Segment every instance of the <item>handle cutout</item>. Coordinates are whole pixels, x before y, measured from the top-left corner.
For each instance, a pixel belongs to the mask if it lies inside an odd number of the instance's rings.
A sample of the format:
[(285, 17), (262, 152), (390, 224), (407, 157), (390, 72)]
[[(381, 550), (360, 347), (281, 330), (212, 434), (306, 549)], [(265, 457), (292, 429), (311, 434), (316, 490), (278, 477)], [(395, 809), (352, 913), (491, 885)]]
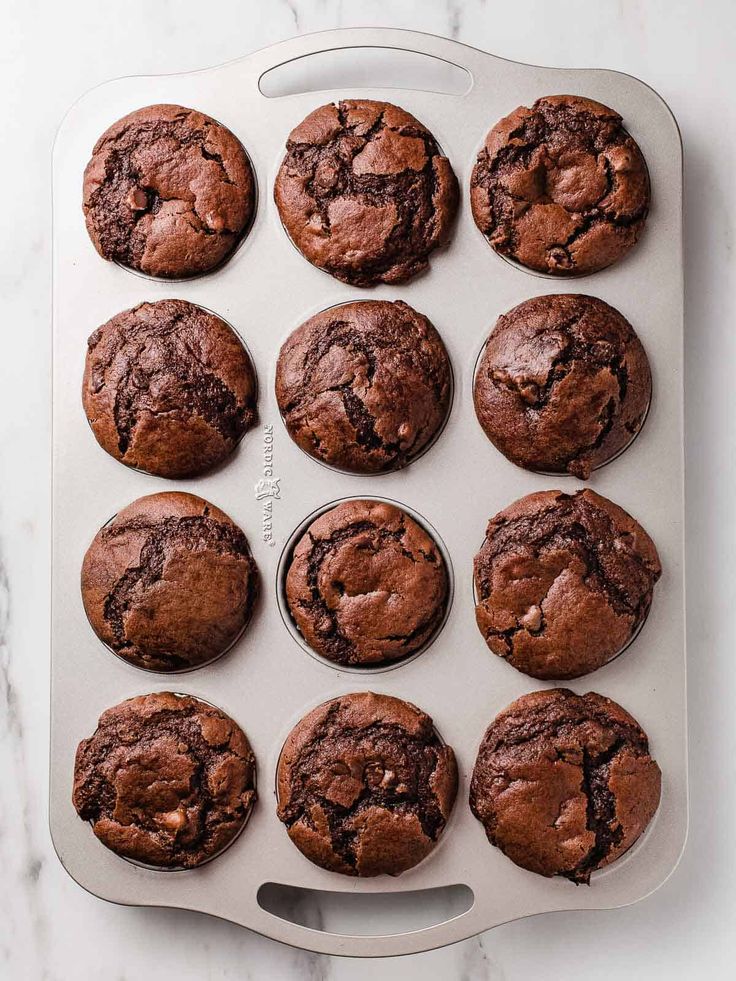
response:
[(456, 885), (393, 893), (349, 893), (310, 889), (270, 882), (261, 885), (257, 895), (257, 902), (262, 909), (282, 919), (316, 931), (349, 936), (387, 936), (424, 929), (450, 920), (468, 911), (474, 903), (474, 894), (467, 885)]
[(355, 88), (403, 88), (459, 96), (466, 94), (472, 88), (473, 80), (471, 73), (464, 68), (435, 56), (410, 50), (380, 47), (363, 46), (322, 51), (302, 56), (269, 69), (259, 79), (259, 89), (268, 99), (315, 91)]

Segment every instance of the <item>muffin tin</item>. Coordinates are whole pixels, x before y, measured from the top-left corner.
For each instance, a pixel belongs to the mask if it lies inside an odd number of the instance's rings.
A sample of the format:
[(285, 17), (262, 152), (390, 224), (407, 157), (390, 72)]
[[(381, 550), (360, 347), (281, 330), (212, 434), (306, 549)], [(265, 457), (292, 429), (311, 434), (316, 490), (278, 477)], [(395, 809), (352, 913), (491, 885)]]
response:
[[(366, 956), (412, 953), (455, 942), (508, 920), (551, 910), (612, 908), (636, 902), (660, 886), (676, 866), (687, 834), (687, 790), (683, 546), (683, 342), (681, 142), (673, 116), (655, 91), (630, 76), (608, 71), (546, 69), (513, 63), (439, 37), (392, 30), (356, 28), (292, 39), (216, 69), (181, 75), (119, 79), (94, 89), (74, 105), (61, 126), (54, 150), (54, 300), (52, 699), (50, 824), (56, 851), (70, 875), (88, 891), (119, 904), (184, 908), (216, 915), (287, 943), (319, 952)], [(588, 484), (639, 519), (656, 541), (664, 569), (647, 622), (625, 655), (570, 685), (576, 692), (597, 691), (621, 703), (643, 725), (663, 774), (662, 803), (648, 831), (623, 859), (595, 875), (589, 888), (524, 872), (491, 845), (467, 806), (469, 778), (481, 737), (491, 719), (517, 696), (546, 685), (519, 673), (489, 652), (475, 624), (471, 565), (490, 516), (531, 490), (580, 488), (574, 477), (531, 474), (512, 465), (488, 442), (474, 416), (471, 387), (477, 358), (496, 316), (532, 295), (568, 291), (597, 295), (619, 309), (639, 333), (652, 365), (654, 394), (645, 428), (624, 454), (595, 473)], [(454, 166), (461, 188), (461, 210), (450, 246), (432, 256), (430, 272), (403, 286), (359, 290), (338, 282), (303, 259), (288, 240), (273, 203), (272, 189), (288, 133), (313, 107), (351, 96), (392, 101), (414, 114), (431, 130)], [(343, 692), (373, 690), (406, 698), (428, 713), (456, 753), (461, 777), (457, 802), (441, 842), (427, 860), (397, 878), (351, 879), (314, 867), (296, 850), (276, 816), (274, 782), (281, 745), (294, 724), (314, 706)], [(618, 110), (646, 156), (654, 199), (643, 239), (626, 258), (601, 273), (566, 280), (533, 274), (496, 256), (475, 226), (468, 203), (468, 179), (487, 129), (513, 108), (554, 92), (586, 95)], [(188, 872), (162, 872), (135, 866), (103, 848), (70, 804), (76, 744), (94, 730), (100, 712), (125, 698), (158, 690), (183, 691), (216, 704), (243, 726), (257, 757), (259, 800), (245, 831), (218, 860)], [(261, 573), (262, 594), (247, 632), (224, 658), (176, 678), (140, 670), (109, 654), (88, 626), (78, 588), (83, 552), (101, 525), (138, 496), (167, 489), (191, 490), (225, 510), (245, 531)], [(87, 337), (100, 323), (135, 303), (168, 297), (185, 298), (216, 312), (242, 334), (259, 378), (259, 420), (223, 467), (197, 480), (167, 481), (122, 466), (98, 448), (82, 411), (80, 391)], [(435, 445), (403, 471), (377, 476), (342, 474), (310, 460), (289, 438), (278, 413), (272, 386), (279, 347), (294, 328), (321, 309), (347, 300), (369, 298), (403, 299), (430, 318), (446, 342), (456, 386), (450, 418)], [(87, 237), (81, 207), (81, 176), (94, 142), (110, 123), (135, 108), (166, 101), (203, 110), (232, 129), (251, 157), (261, 193), (250, 233), (226, 264), (210, 275), (180, 283), (154, 281), (101, 261)], [(454, 570), (454, 594), (444, 628), (421, 654), (384, 668), (344, 670), (309, 655), (282, 620), (279, 599), (283, 549), (310, 515), (345, 497), (381, 497), (402, 505), (436, 531)], [(462, 885), (471, 888), (475, 899), (466, 911), (429, 927), (374, 936), (335, 934), (284, 919), (258, 904), (273, 883), (343, 894), (387, 894)], [(383, 48), (422, 53), (466, 69), (474, 83), (463, 96), (404, 89), (349, 88), (265, 98), (258, 81), (270, 68), (308, 55), (352, 48)]]

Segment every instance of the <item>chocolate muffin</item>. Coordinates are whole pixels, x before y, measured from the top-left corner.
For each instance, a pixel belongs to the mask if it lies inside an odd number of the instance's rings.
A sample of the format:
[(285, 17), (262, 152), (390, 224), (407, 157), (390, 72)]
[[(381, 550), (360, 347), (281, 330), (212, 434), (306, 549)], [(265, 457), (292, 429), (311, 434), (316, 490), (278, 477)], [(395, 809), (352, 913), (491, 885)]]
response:
[(639, 238), (649, 210), (650, 188), (646, 162), (636, 142), (623, 127), (620, 115), (602, 104), (580, 96), (561, 95), (539, 98), (531, 108), (520, 107), (496, 124), (488, 134), (473, 171), (470, 186), (471, 207), (477, 225), (495, 250), (538, 272), (562, 276), (591, 273), (608, 266), (629, 251)]
[(580, 696), (564, 688), (532, 692), (516, 700), (497, 716), (485, 733), (474, 768), (470, 791), (470, 808), (484, 826), (489, 841), (500, 848), (516, 865), (546, 877), (561, 875), (577, 883), (589, 883), (591, 873), (615, 861), (641, 836), (658, 808), (662, 773), (650, 755), (647, 737), (635, 719), (613, 701), (593, 692)]
[(309, 261), (338, 279), (355, 286), (404, 282), (427, 268), (431, 251), (447, 242), (458, 199), (457, 181), (448, 159), (443, 155), (431, 133), (409, 113), (391, 104), (367, 100), (348, 100), (320, 107), (307, 116), (289, 135), (285, 156), (275, 182), (274, 197), (285, 228), (296, 247)]
[(633, 328), (619, 312), (601, 300), (589, 296), (568, 294), (540, 296), (527, 300), (499, 318), (482, 354), (474, 384), (474, 400), (477, 417), (487, 436), (508, 459), (525, 469), (551, 473), (570, 473), (582, 479), (622, 452), (643, 426), (651, 396), (651, 376), (647, 356)]
[(83, 383), (83, 405), (97, 442), (112, 456), (131, 467), (169, 478), (190, 477), (203, 474), (224, 460), (256, 419), (256, 380), (251, 360), (236, 334), (222, 319), (198, 306), (182, 300), (163, 300), (151, 303), (144, 303), (116, 315), (95, 331), (89, 339)]
[(410, 462), (431, 442), (447, 416), (451, 395), (451, 370), (444, 344), (429, 320), (401, 301), (363, 301), (343, 304), (318, 313), (294, 331), (281, 349), (276, 371), (276, 397), (289, 434), (300, 447), (315, 458), (340, 469), (358, 473), (374, 473), (398, 469)]
[(249, 160), (241, 144), (227, 128), (201, 112), (173, 105), (153, 105), (130, 113), (112, 125), (98, 140), (84, 174), (83, 208), (90, 237), (101, 257), (155, 277), (176, 278), (195, 276), (212, 270), (230, 255), (246, 231), (254, 211), (255, 183)]
[(386, 695), (365, 692), (341, 696), (314, 709), (297, 724), (284, 744), (277, 768), (278, 817), (286, 826), (291, 840), (309, 860), (327, 870), (355, 876), (397, 875), (418, 864), (434, 848), (448, 820), (457, 792), (457, 769), (453, 750), (442, 743), (433, 728), (432, 719), (412, 704)]
[(149, 865), (165, 868), (192, 868), (215, 856), (231, 843), (243, 827), (255, 802), (255, 759), (244, 733), (226, 713), (193, 697), (162, 692), (129, 699), (102, 713), (95, 734), (79, 743), (75, 761), (73, 803), (81, 819), (91, 822), (96, 837), (116, 854)]
[(257, 593), (257, 570), (244, 533), (225, 513), (197, 496), (184, 493), (170, 492), (144, 496), (123, 509), (97, 533), (84, 558), (81, 577), (82, 600), (94, 633), (114, 652), (139, 667), (166, 672), (195, 668), (219, 656), (232, 645), (250, 620)]
[(299, 630), (313, 651), (341, 665), (375, 666), (404, 657), (422, 648), (432, 637), (443, 620), (448, 596), (448, 575), (443, 558), (430, 535), (398, 507), (376, 500), (347, 500), (318, 516), (297, 543), (291, 557), (285, 583), (286, 601)]
[(541, 679), (565, 679), (578, 677), (601, 667), (627, 645), (647, 616), (661, 568), (655, 545), (641, 526), (623, 509), (588, 489), (570, 495), (557, 491), (534, 492), (517, 501), (489, 520), (484, 543), (475, 558), (476, 622), (489, 648), (523, 673)]

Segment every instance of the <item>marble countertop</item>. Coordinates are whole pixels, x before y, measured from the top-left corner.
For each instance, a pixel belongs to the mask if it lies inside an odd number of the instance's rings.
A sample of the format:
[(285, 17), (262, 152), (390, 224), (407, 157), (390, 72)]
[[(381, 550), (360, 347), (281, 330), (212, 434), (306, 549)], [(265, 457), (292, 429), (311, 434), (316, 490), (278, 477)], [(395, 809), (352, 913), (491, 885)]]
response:
[[(581, 0), (517, 0), (508, 6), (494, 0), (210, 0), (209, 4), (142, 0), (107, 6), (87, 0), (48, 5), (41, 0), (5, 0), (0, 73), (4, 125), (0, 254), (0, 882), (0, 976), (7, 979), (202, 978), (355, 979), (371, 977), (461, 979), (574, 978), (730, 976), (736, 952), (732, 921), (736, 900), (733, 835), (736, 663), (727, 629), (736, 598), (733, 494), (736, 466), (732, 373), (736, 358), (735, 216), (730, 174), (736, 147), (732, 94), (736, 77), (732, 52), (736, 10), (729, 0), (608, 0), (595, 4)], [(686, 291), (689, 715), (691, 758), (691, 832), (685, 855), (676, 872), (657, 893), (631, 908), (608, 912), (562, 913), (518, 921), (444, 950), (376, 963), (325, 957), (286, 948), (235, 926), (191, 913), (113, 907), (86, 894), (65, 874), (53, 851), (47, 828), (49, 540), (50, 490), (50, 154), (54, 133), (66, 108), (87, 88), (116, 75), (184, 71), (220, 63), (299, 32), (364, 25), (404, 27), (447, 35), (512, 59), (551, 66), (615, 68), (643, 78), (666, 99), (679, 121), (685, 145), (686, 201)]]

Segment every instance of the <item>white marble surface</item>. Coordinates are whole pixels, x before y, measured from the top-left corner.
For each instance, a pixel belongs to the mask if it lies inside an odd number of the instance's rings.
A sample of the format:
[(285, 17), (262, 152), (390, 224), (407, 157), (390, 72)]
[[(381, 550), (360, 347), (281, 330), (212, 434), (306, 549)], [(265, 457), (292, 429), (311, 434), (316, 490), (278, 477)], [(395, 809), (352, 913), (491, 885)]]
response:
[[(733, 815), (736, 804), (734, 785), (736, 661), (728, 628), (736, 597), (733, 497), (736, 458), (732, 374), (736, 359), (736, 299), (732, 167), (736, 146), (732, 94), (736, 77), (732, 55), (736, 16), (731, 0), (556, 1), (426, 0), (383, 2), (324, 0), (199, 0), (129, 0), (125, 5), (105, 5), (96, 0), (44, 3), (37, 0), (4, 0), (0, 49), (0, 103), (3, 109), (2, 196), (0, 250), (0, 885), (0, 977), (13, 979), (280, 978), (428, 978), (487, 979), (621, 977), (731, 977), (736, 954)], [(443, 951), (376, 963), (331, 959), (288, 949), (228, 924), (185, 913), (112, 907), (86, 894), (67, 877), (53, 853), (47, 829), (50, 308), (50, 149), (56, 126), (68, 105), (88, 87), (115, 75), (189, 70), (224, 61), (298, 32), (366, 24), (407, 27), (449, 35), (507, 57), (539, 64), (622, 69), (647, 80), (668, 100), (683, 130), (686, 160), (686, 329), (689, 666), (692, 812), (689, 844), (678, 870), (656, 894), (632, 908), (611, 912), (553, 915), (517, 922)]]

